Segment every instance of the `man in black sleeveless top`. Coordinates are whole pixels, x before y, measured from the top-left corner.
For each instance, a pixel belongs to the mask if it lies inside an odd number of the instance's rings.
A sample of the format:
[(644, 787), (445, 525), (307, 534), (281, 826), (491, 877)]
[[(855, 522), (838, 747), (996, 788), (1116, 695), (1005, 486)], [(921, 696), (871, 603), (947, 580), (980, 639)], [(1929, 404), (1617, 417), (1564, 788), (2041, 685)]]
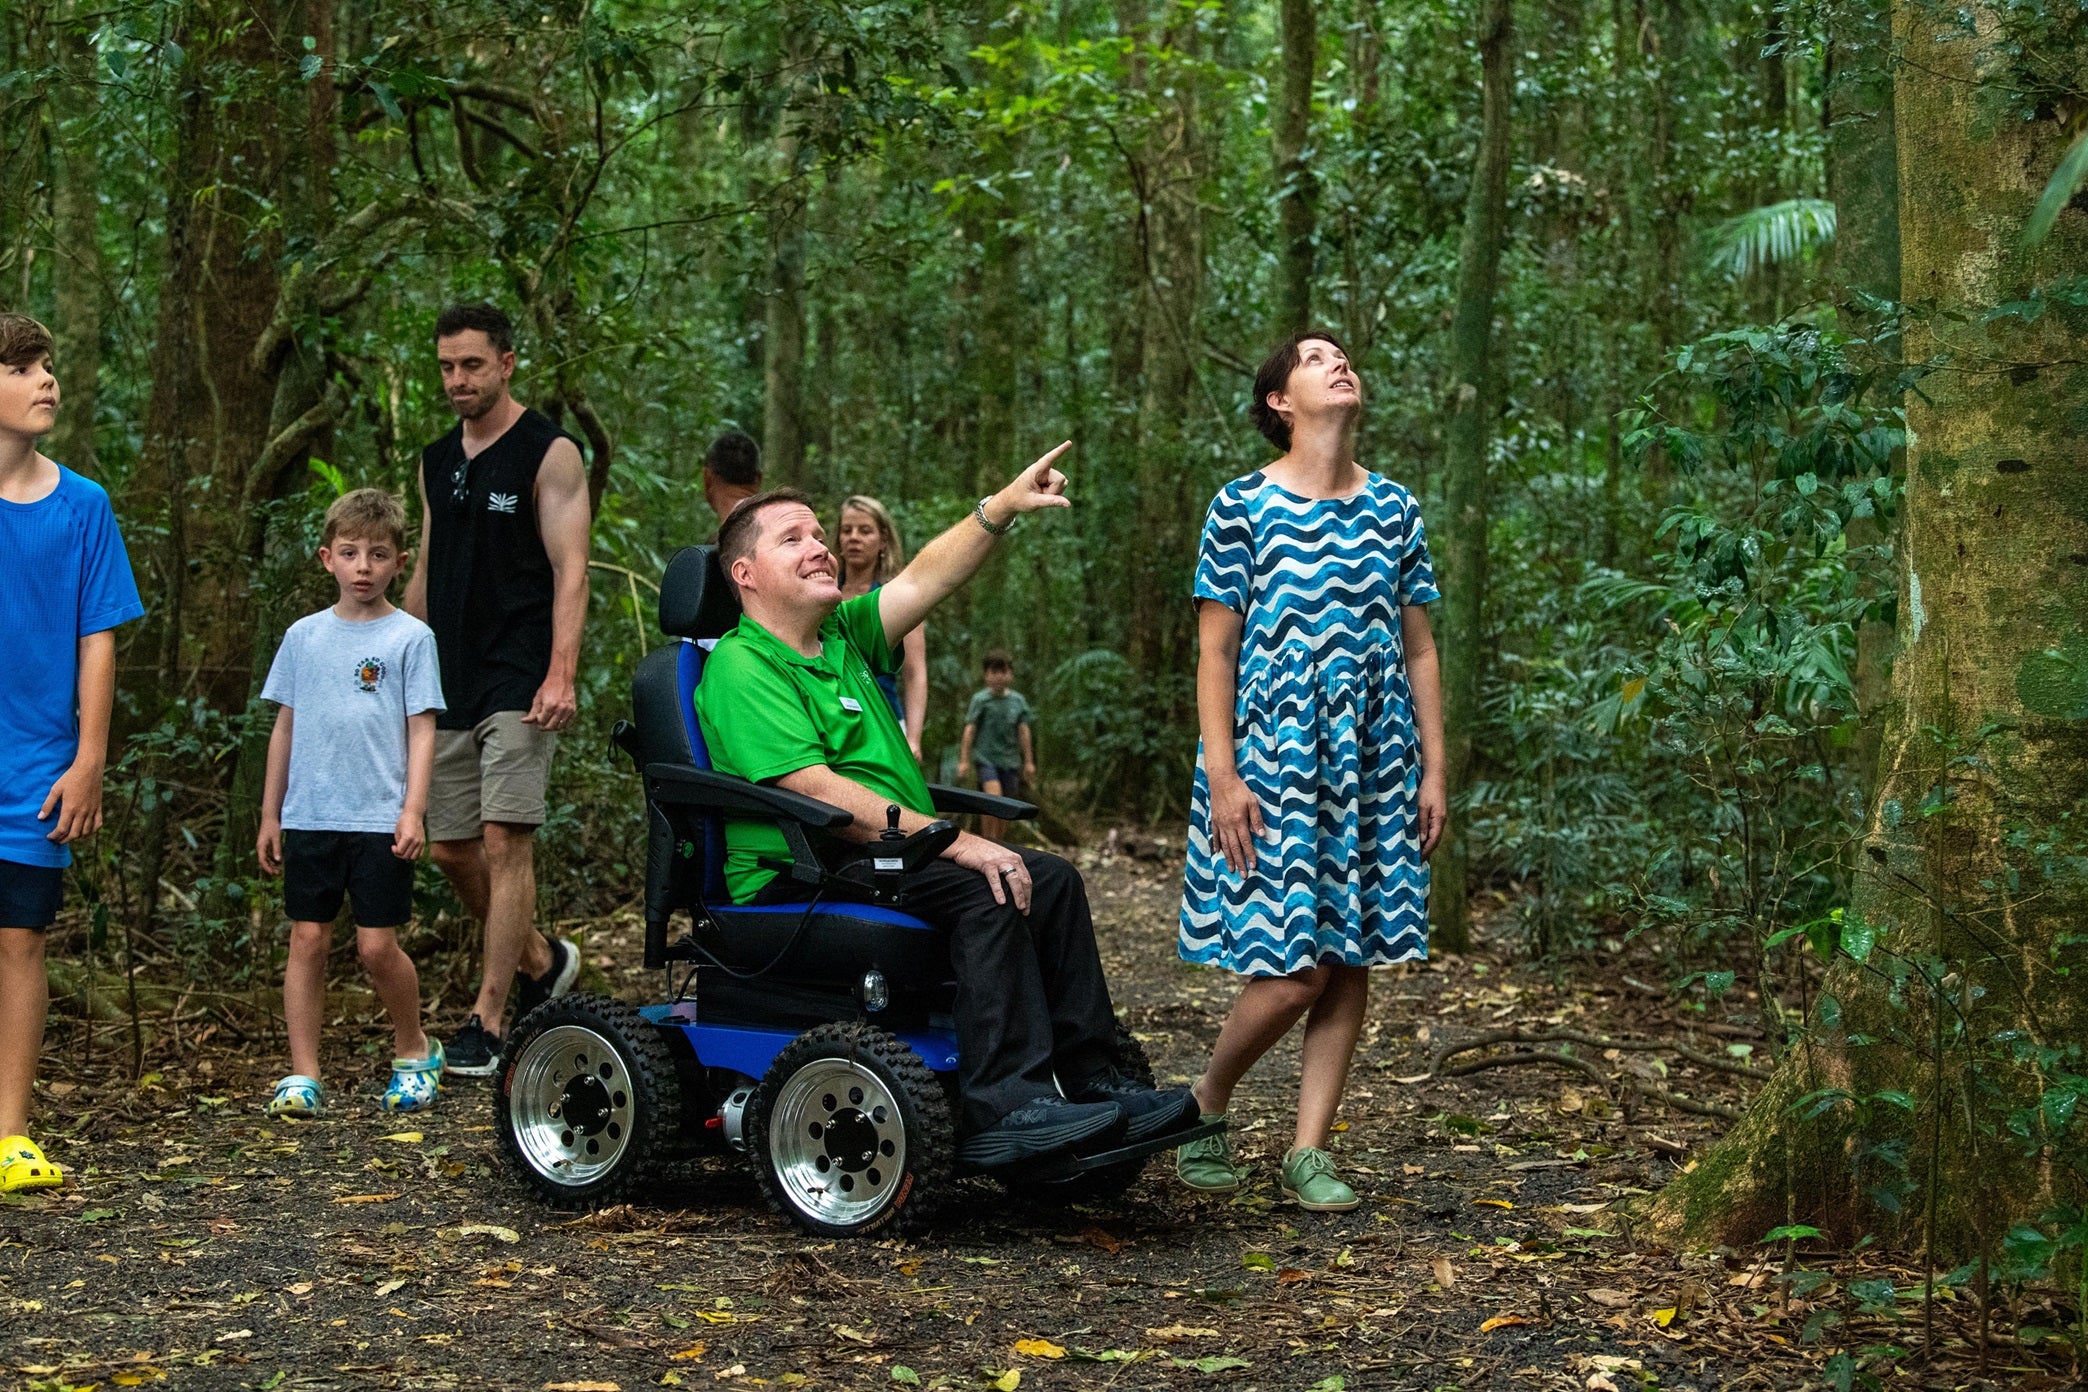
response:
[(458, 427), (423, 451), (420, 475), (423, 516), (420, 555), (406, 593), (405, 608), (428, 623), (436, 635), (446, 710), (440, 717), (426, 826), (434, 857), (468, 911), (484, 923), (484, 962), (480, 989), (469, 1020), (446, 1044), (447, 1072), (490, 1077), (499, 1064), (502, 1025), (511, 985), (517, 986), (518, 1015), (569, 989), (580, 965), (575, 946), (536, 931), (532, 833), (546, 818), (546, 783), (557, 734), (576, 714), (575, 678), (586, 605), (590, 511), (585, 470), (577, 444), (542, 414), (515, 401), (507, 389), (515, 364), (512, 324), (490, 304), (446, 309), (436, 324), (436, 346), (446, 395), (460, 419)]

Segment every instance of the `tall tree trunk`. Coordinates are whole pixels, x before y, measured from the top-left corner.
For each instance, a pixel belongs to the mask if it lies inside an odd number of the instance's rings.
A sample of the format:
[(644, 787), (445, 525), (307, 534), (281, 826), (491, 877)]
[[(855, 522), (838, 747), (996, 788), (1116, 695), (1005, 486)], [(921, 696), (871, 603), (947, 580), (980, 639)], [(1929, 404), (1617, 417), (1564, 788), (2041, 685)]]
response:
[(1281, 330), (1299, 332), (1311, 326), (1315, 246), (1316, 180), (1306, 156), (1311, 137), (1311, 114), (1317, 57), (1316, 0), (1281, 0), (1281, 83), (1274, 129), (1275, 173), (1278, 190), (1279, 238), (1277, 313)]
[[(1768, 1227), (1796, 1220), (1841, 1236), (1926, 1237), (1938, 1261), (1994, 1250), (2007, 1224), (2088, 1192), (2078, 1167), (2082, 1123), (2061, 1091), (2088, 1033), (2080, 924), (2088, 899), (2078, 875), (2051, 878), (2013, 831), (2078, 839), (2063, 820), (2088, 798), (2088, 582), (2081, 540), (2088, 516), (2079, 463), (2088, 446), (2088, 331), (2074, 315), (1986, 320), (1983, 312), (2088, 256), (2088, 215), (2070, 209), (2034, 262), (2019, 249), (2020, 228), (2067, 142), (2059, 120), (1994, 120), (1995, 80), (1969, 41), (1938, 42), (1930, 12), (1907, 4), (1896, 15), (1900, 231), (1905, 295), (1938, 311), (1908, 329), (1909, 359), (1950, 358), (1909, 400), (1904, 593), (1876, 799), (1849, 919), (1877, 939), (1864, 970), (1843, 959), (1829, 974), (1809, 1033), (1732, 1133), (1650, 1205), (1655, 1226), (1693, 1240), (1757, 1241)], [(1823, 1088), (1854, 1098), (1801, 1121), (1793, 1104)], [(1971, 7), (1971, 32), (1993, 34), (2002, 22), (1993, 5)], [(1903, 1174), (1878, 1160), (1900, 1146)]]
[[(806, 283), (807, 224), (809, 197), (805, 147), (793, 123), (794, 113), (786, 108), (776, 142), (782, 181), (772, 196), (769, 211), (769, 265), (763, 348), (764, 405), (763, 464), (770, 483), (801, 487), (806, 484), (806, 431), (803, 377), (807, 334)], [(794, 24), (785, 39), (786, 83), (807, 90), (810, 83), (801, 74), (812, 61), (802, 31)]]
[[(1865, 309), (1856, 294), (1894, 303), (1902, 299), (1898, 175), (1892, 75), (1892, 38), (1889, 14), (1859, 0), (1845, 0), (1828, 12), (1826, 95), (1826, 181), (1838, 214), (1832, 266), (1842, 286), (1851, 293), (1844, 311), (1855, 328), (1871, 336), (1877, 360), (1885, 366), (1899, 361), (1899, 345), (1889, 317)], [(1883, 726), (1881, 711), (1889, 695), (1893, 628), (1881, 619), (1866, 619), (1859, 624), (1855, 687), (1861, 719), (1856, 740), (1856, 766), (1868, 786), (1873, 786)], [(1853, 543), (1873, 544), (1878, 536), (1874, 523), (1851, 529)]]
[(184, 674), (160, 694), (196, 690), (222, 708), (246, 703), (251, 655), (249, 472), (267, 449), (280, 363), (256, 361), (253, 349), (272, 321), (280, 291), (278, 234), (255, 226), (250, 209), (279, 203), (291, 135), (303, 123), (286, 121), (282, 91), (296, 64), (276, 48), (278, 35), (306, 33), (301, 2), (280, 0), (261, 17), (243, 0), (210, 0), (183, 8), (178, 35), (186, 57), (177, 71), (173, 152), (166, 168), (167, 232), (140, 468), (148, 497), (167, 501), (165, 567), (182, 569), (189, 626), (182, 633)]
[[(1441, 641), (1448, 781), (1453, 794), (1466, 787), (1480, 715), (1480, 689), (1486, 649), (1485, 620), (1491, 502), (1489, 454), (1502, 374), (1492, 326), (1504, 236), (1511, 133), (1514, 37), (1511, 0), (1484, 0), (1480, 13), (1482, 125), (1461, 239), (1457, 294), (1450, 344), (1449, 419), (1446, 431), (1444, 512), (1436, 521), (1437, 549), (1442, 561)], [(1432, 939), (1446, 951), (1469, 948), (1468, 855), (1462, 817), (1453, 817), (1450, 833), (1436, 853), (1431, 882)]]
[(98, 233), (98, 201), (101, 173), (98, 93), (87, 24), (78, 15), (86, 7), (78, 0), (69, 0), (52, 31), (53, 56), (63, 77), (65, 112), (50, 112), (53, 190), (53, 287), (55, 356), (65, 403), (47, 446), (55, 459), (91, 476), (97, 473), (95, 422), (102, 341), (103, 269)]
[[(1190, 461), (1186, 428), (1198, 391), (1199, 325), (1204, 275), (1204, 237), (1200, 195), (1203, 161), (1199, 87), (1192, 68), (1168, 73), (1172, 95), (1164, 98), (1163, 113), (1149, 133), (1144, 158), (1143, 238), (1144, 282), (1139, 304), (1144, 378), (1139, 417), (1138, 485), (1129, 656), (1138, 672), (1173, 675), (1188, 669), (1192, 637), (1183, 556), (1193, 554), (1194, 527), (1200, 520), (1199, 501), (1192, 496), (1199, 474)], [(1193, 64), (1202, 47), (1193, 14), (1170, 10), (1179, 27), (1160, 36), (1160, 44)], [(1164, 682), (1154, 688), (1156, 703), (1148, 717), (1162, 728), (1186, 717), (1186, 689)]]

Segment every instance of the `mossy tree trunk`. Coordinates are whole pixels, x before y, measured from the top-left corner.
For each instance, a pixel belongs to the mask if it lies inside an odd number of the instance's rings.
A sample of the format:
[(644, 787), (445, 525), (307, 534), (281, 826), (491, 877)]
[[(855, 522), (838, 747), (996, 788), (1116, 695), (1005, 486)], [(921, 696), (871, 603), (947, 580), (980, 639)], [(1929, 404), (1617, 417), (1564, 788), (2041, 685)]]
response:
[[(1911, 4), (1896, 15), (1900, 227), (1906, 300), (1936, 307), (1908, 327), (1907, 360), (1942, 364), (1909, 399), (1903, 594), (1875, 803), (1842, 941), (1868, 960), (1837, 959), (1807, 1033), (1734, 1131), (1648, 1205), (1653, 1226), (1676, 1241), (1751, 1243), (1782, 1222), (1808, 1223), (1846, 1241), (1865, 1232), (1904, 1242), (1926, 1238), (1940, 1261), (1992, 1251), (2008, 1225), (2085, 1194), (2083, 1112), (2063, 1099), (2081, 1074), (2088, 1024), (2080, 927), (2087, 897), (2078, 871), (2054, 873), (2038, 842), (2077, 843), (2088, 786), (2088, 540), (2088, 318), (2076, 309), (1985, 319), (2088, 254), (2088, 213), (2069, 209), (2050, 243), (2031, 257), (2019, 248), (2022, 224), (2067, 142), (2061, 123), (2004, 111), (2004, 81), (1972, 39), (1941, 43), (1935, 13)], [(1999, 32), (2003, 17), (1974, 6), (1979, 35)]]
[(1278, 187), (1279, 230), (1277, 308), (1280, 329), (1291, 333), (1311, 327), (1315, 245), (1316, 180), (1308, 157), (1317, 51), (1316, 0), (1281, 0), (1282, 79), (1274, 125), (1275, 168)]
[[(1493, 325), (1506, 218), (1506, 189), (1510, 157), (1514, 39), (1511, 0), (1484, 0), (1479, 19), (1482, 68), (1482, 124), (1460, 247), (1457, 298), (1451, 332), (1445, 461), (1445, 507), (1434, 528), (1444, 596), (1439, 612), (1449, 787), (1454, 795), (1467, 786), (1480, 710), (1480, 686), (1487, 641), (1484, 624), (1491, 503), (1490, 448), (1502, 377)], [(1436, 853), (1431, 884), (1432, 940), (1445, 951), (1464, 951), (1469, 947), (1467, 851), (1462, 817), (1453, 816), (1450, 832)]]

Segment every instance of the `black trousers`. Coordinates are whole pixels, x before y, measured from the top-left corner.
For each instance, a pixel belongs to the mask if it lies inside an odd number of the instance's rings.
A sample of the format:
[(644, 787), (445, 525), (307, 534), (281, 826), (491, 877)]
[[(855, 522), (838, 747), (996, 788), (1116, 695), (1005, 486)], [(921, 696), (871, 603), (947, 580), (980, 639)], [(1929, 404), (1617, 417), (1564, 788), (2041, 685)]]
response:
[(965, 1134), (982, 1130), (1034, 1097), (1056, 1092), (1055, 1074), (1071, 1082), (1100, 1072), (1110, 1060), (1117, 1025), (1101, 967), (1085, 887), (1076, 869), (1060, 857), (1025, 848), (1013, 848), (1021, 855), (1034, 885), (1028, 915), (996, 902), (985, 876), (941, 859), (907, 881), (905, 910), (950, 932), (952, 964), (956, 983), (955, 1018), (959, 1041), (960, 1125)]

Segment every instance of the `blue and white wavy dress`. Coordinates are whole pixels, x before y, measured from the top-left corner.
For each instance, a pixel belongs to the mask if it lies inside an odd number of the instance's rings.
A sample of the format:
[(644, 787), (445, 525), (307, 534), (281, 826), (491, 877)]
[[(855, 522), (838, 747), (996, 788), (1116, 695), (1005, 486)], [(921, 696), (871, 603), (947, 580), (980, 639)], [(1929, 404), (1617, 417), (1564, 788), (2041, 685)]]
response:
[(1274, 835), (1257, 845), (1257, 867), (1244, 878), (1225, 864), (1210, 833), (1210, 800), (1201, 747), (1194, 780), (1185, 890), (1180, 917), (1179, 956), (1251, 976), (1288, 975), (1327, 961), (1369, 966), (1426, 957), (1428, 871), (1415, 834), (1420, 755), (1399, 619), (1400, 606), (1438, 599), (1418, 506), (1407, 489), (1373, 472), (1358, 495), (1315, 501), (1286, 492), (1257, 471), (1223, 487), (1212, 503), (1202, 537), (1194, 593), (1244, 614), (1235, 711), (1236, 765)]

